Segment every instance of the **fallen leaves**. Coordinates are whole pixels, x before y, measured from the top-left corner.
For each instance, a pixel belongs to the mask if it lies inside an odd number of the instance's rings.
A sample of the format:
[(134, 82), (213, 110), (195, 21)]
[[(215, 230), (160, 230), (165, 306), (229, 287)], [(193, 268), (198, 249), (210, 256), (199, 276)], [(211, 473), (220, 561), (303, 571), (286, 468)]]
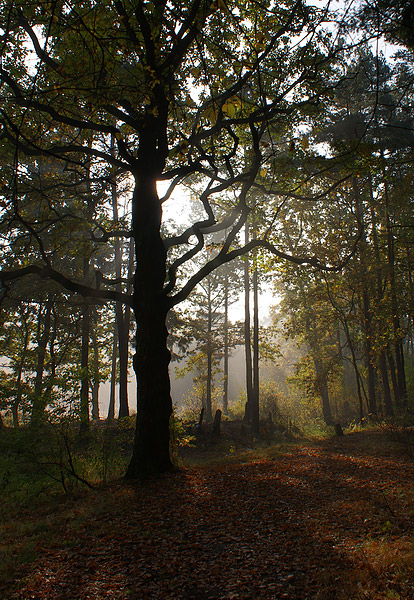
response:
[[(414, 597), (414, 584), (405, 573), (400, 577), (394, 560), (377, 560), (382, 539), (392, 539), (403, 522), (405, 546), (398, 546), (398, 536), (393, 538), (396, 548), (404, 549), (406, 559), (412, 551), (413, 514), (409, 504), (412, 494), (413, 463), (398, 457), (373, 456), (364, 452), (363, 438), (358, 444), (348, 436), (341, 441), (299, 447), (291, 454), (271, 460), (261, 460), (246, 464), (225, 464), (183, 471), (139, 484), (119, 484), (88, 495), (80, 508), (85, 522), (67, 521), (65, 536), (72, 542), (44, 552), (10, 597), (14, 600), (61, 600), (69, 598), (88, 600), (135, 598), (141, 600), (276, 600), (348, 600), (362, 598), (381, 600), (392, 596), (404, 600)], [(99, 509), (94, 514), (94, 506), (99, 500)], [(392, 526), (383, 531), (388, 521)]]

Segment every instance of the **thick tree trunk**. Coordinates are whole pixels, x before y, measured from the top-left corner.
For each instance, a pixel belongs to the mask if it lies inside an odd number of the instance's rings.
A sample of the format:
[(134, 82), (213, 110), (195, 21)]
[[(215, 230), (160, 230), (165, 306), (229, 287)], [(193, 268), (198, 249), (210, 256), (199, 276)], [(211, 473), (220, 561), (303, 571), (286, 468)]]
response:
[(166, 267), (166, 251), (160, 235), (161, 215), (161, 207), (156, 188), (156, 177), (144, 172), (139, 175), (134, 193), (133, 204), (132, 230), (135, 238), (136, 256), (135, 288), (133, 298), (133, 307), (137, 324), (136, 352), (133, 362), (137, 380), (137, 409), (136, 432), (132, 457), (126, 474), (126, 478), (138, 478), (167, 471), (172, 468), (169, 447), (169, 424), (172, 411), (169, 373), (170, 353), (167, 346), (168, 331), (166, 325), (166, 319), (169, 308), (169, 302), (163, 289)]

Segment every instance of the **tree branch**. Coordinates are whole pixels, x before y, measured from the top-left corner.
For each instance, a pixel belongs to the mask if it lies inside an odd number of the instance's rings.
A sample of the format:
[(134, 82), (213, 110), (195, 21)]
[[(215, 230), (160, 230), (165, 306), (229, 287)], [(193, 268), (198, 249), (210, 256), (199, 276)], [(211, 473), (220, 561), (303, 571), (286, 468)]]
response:
[(0, 281), (3, 288), (8, 289), (7, 282), (18, 280), (28, 275), (36, 275), (42, 279), (48, 278), (53, 280), (60, 284), (66, 289), (79, 294), (83, 296), (103, 300), (110, 300), (120, 302), (132, 306), (132, 297), (126, 294), (116, 291), (93, 288), (72, 280), (51, 267), (44, 267), (36, 265), (24, 267), (11, 270), (0, 270)]

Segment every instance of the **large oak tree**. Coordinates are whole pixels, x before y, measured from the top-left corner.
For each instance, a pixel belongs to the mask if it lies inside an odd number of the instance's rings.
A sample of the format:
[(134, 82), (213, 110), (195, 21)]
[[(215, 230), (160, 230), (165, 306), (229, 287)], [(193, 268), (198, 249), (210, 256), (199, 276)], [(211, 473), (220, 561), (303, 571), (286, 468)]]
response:
[[(334, 33), (325, 34), (321, 26), (326, 14), (297, 0), (279, 2), (188, 0), (100, 0), (3, 0), (0, 4), (2, 61), (0, 69), (2, 142), (4, 151), (13, 154), (13, 169), (3, 195), (4, 208), (17, 216), (24, 200), (19, 189), (25, 161), (47, 156), (61, 162), (62, 170), (82, 179), (84, 173), (104, 186), (120, 173), (128, 173), (133, 181), (131, 220), (127, 230), (90, 221), (90, 236), (102, 242), (124, 235), (135, 240), (135, 271), (131, 296), (118, 288), (116, 280), (97, 278), (97, 285), (76, 280), (61, 268), (58, 250), (41, 242), (48, 224), (34, 222), (22, 224), (30, 229), (30, 241), (37, 249), (37, 258), (29, 263), (18, 257), (0, 275), (3, 287), (26, 275), (53, 279), (68, 289), (89, 297), (120, 302), (132, 307), (137, 323), (134, 367), (137, 378), (137, 425), (133, 454), (127, 475), (133, 477), (170, 470), (169, 423), (172, 410), (169, 380), (166, 317), (169, 309), (187, 297), (197, 284), (216, 267), (259, 246), (295, 263), (320, 265), (322, 258), (302, 253), (293, 257), (268, 239), (271, 227), (261, 237), (244, 244), (240, 234), (249, 214), (250, 190), (259, 178), (271, 177), (277, 163), (274, 158), (288, 141), (279, 138), (299, 124), (303, 110), (319, 111), (325, 94), (340, 75), (329, 66), (337, 51)], [(161, 234), (162, 206), (189, 177), (204, 187), (198, 198), (205, 216), (177, 235), (165, 240)], [(203, 249), (205, 235), (222, 231), (222, 243), (204, 265), (184, 281), (180, 276), (180, 267)], [(157, 185), (161, 181), (168, 183), (168, 191), (160, 198)], [(215, 211), (224, 197), (229, 210)], [(62, 193), (57, 196), (56, 212), (64, 201)]]

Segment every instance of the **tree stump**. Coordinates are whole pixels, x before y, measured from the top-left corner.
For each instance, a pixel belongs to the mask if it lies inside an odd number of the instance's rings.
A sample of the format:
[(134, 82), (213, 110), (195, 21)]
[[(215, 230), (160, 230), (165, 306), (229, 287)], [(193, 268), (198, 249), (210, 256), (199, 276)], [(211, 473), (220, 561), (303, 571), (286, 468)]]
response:
[(215, 414), (213, 425), (213, 434), (217, 436), (221, 435), (220, 434), (220, 430), (221, 422), (222, 411), (219, 409), (218, 408)]
[(340, 423), (336, 423), (334, 426), (335, 430), (335, 435), (338, 437), (344, 436), (344, 433), (342, 427)]
[(197, 428), (199, 431), (201, 428), (204, 416), (205, 409), (203, 406), (202, 409), (201, 409), (198, 423)]

